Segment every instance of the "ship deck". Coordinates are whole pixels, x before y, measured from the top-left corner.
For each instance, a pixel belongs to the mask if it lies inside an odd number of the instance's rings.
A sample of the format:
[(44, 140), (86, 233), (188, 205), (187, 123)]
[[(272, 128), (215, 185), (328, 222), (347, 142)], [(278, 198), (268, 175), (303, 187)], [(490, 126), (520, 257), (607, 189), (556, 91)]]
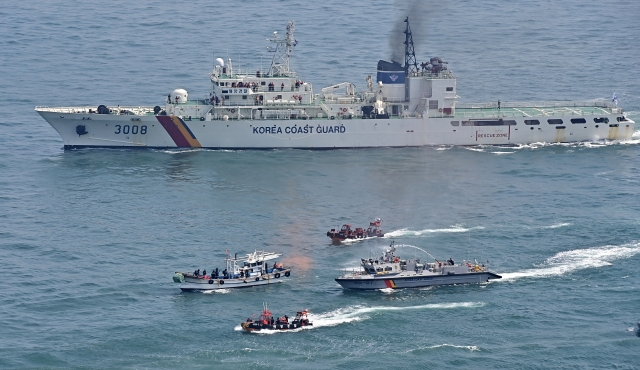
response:
[(594, 101), (592, 102), (538, 102), (516, 103), (503, 103), (499, 109), (497, 103), (483, 103), (479, 104), (469, 103), (458, 104), (452, 115), (443, 115), (443, 117), (464, 118), (482, 118), (533, 117), (556, 116), (589, 116), (602, 114), (606, 115), (615, 113), (619, 113), (618, 108), (607, 102), (601, 101)]
[[(617, 114), (622, 113), (622, 109), (606, 101), (591, 101), (589, 102), (541, 102), (503, 103), (499, 109), (497, 103), (457, 103), (455, 109), (443, 109), (443, 113), (438, 110), (430, 110), (428, 117), (433, 118), (472, 119), (493, 118), (503, 118), (559, 116), (570, 116), (574, 117)], [(153, 106), (118, 106), (111, 108), (113, 114), (137, 115), (141, 116), (154, 115)], [(82, 106), (70, 107), (56, 107), (38, 106), (35, 110), (62, 113), (79, 113), (84, 114), (91, 113), (96, 114), (97, 110), (93, 107)], [(291, 109), (320, 108), (320, 104), (288, 104), (284, 103), (259, 106), (251, 104), (246, 105), (248, 107), (278, 109), (284, 110)], [(185, 103), (179, 104), (184, 106), (201, 105), (209, 105), (203, 100), (190, 100)], [(224, 104), (216, 107), (240, 107), (245, 105), (229, 104)], [(391, 116), (390, 119), (402, 119), (402, 116)]]

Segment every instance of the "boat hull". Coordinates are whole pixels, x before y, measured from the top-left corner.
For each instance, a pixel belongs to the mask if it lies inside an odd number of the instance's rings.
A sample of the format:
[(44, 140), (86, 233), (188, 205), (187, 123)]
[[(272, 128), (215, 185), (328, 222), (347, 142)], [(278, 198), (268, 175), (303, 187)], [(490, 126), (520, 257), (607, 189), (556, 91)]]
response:
[[(517, 119), (518, 123), (514, 126), (463, 126), (451, 127), (452, 118), (421, 118), (361, 119), (261, 120), (187, 120), (174, 116), (98, 114), (86, 113), (89, 107), (58, 109), (42, 109), (36, 111), (60, 134), (66, 149), (91, 147), (144, 148), (175, 148), (252, 149), (292, 148), (323, 149), (382, 147), (407, 147), (433, 145), (509, 145), (542, 142), (571, 142), (605, 140), (623, 140), (631, 138), (635, 130), (635, 122), (630, 120), (609, 124), (595, 124), (590, 116), (585, 124), (557, 126), (548, 125), (526, 126), (523, 119)], [(608, 114), (608, 118), (610, 122), (616, 122), (616, 114)]]
[(483, 283), (493, 279), (498, 279), (502, 276), (489, 272), (484, 272), (444, 275), (433, 275), (397, 276), (386, 276), (388, 277), (365, 275), (361, 275), (354, 277), (339, 277), (334, 280), (344, 288), (347, 289), (368, 290), (383, 289), (389, 288), (394, 289), (427, 287), (431, 286), (476, 283)]
[(307, 323), (303, 324), (299, 323), (277, 324), (272, 325), (259, 323), (252, 323), (244, 322), (240, 324), (244, 330), (249, 332), (254, 331), (258, 332), (262, 330), (278, 330), (282, 331), (295, 329), (307, 326), (313, 326), (313, 323)]
[(180, 285), (180, 289), (185, 292), (194, 291), (207, 291), (225, 289), (245, 288), (259, 286), (282, 283), (282, 282), (290, 277), (290, 270), (283, 270), (275, 273), (271, 273), (260, 276), (253, 276), (246, 278), (220, 279), (210, 279), (185, 277), (185, 281)]

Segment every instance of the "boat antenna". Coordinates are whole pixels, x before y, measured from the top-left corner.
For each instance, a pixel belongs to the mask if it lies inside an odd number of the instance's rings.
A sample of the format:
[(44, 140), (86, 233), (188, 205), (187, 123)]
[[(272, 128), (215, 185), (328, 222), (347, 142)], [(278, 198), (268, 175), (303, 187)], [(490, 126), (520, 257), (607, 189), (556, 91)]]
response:
[(277, 32), (273, 32), (273, 37), (267, 40), (276, 44), (275, 48), (268, 48), (268, 50), (274, 53), (269, 72), (269, 76), (282, 77), (289, 77), (294, 76), (290, 70), (290, 57), (292, 49), (297, 43), (293, 34), (295, 28), (293, 21), (288, 21), (286, 27), (286, 34), (284, 38), (279, 38)]
[(404, 21), (406, 23), (405, 36), (405, 67), (405, 75), (407, 76), (418, 73), (418, 68), (415, 55), (414, 46), (412, 35), (408, 19), (408, 15)]

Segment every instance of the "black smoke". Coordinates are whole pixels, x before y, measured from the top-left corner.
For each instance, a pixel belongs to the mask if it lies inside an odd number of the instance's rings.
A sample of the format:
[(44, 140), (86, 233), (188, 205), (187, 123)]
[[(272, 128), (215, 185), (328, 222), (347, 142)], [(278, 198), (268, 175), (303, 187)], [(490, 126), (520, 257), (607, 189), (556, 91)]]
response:
[(405, 49), (405, 36), (404, 32), (406, 28), (405, 18), (408, 16), (414, 44), (414, 47), (417, 59), (421, 59), (418, 54), (425, 56), (428, 51), (424, 50), (427, 37), (427, 29), (429, 24), (429, 20), (444, 6), (444, 0), (440, 1), (430, 0), (409, 0), (411, 1), (394, 0), (394, 4), (398, 12), (399, 16), (393, 27), (389, 40), (389, 46), (391, 54), (390, 59), (404, 65)]

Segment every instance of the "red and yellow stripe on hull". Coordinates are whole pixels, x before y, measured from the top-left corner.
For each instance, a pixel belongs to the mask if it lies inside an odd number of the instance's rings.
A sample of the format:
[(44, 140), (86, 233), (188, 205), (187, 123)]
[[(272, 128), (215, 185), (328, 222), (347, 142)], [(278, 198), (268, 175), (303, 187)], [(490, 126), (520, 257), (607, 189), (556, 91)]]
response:
[(396, 286), (393, 280), (389, 279), (385, 279), (387, 280), (384, 280), (386, 287), (389, 288), (396, 289)]
[(156, 116), (156, 117), (174, 141), (177, 147), (186, 148), (197, 148), (202, 147), (201, 145), (187, 125), (181, 118), (174, 116)]

